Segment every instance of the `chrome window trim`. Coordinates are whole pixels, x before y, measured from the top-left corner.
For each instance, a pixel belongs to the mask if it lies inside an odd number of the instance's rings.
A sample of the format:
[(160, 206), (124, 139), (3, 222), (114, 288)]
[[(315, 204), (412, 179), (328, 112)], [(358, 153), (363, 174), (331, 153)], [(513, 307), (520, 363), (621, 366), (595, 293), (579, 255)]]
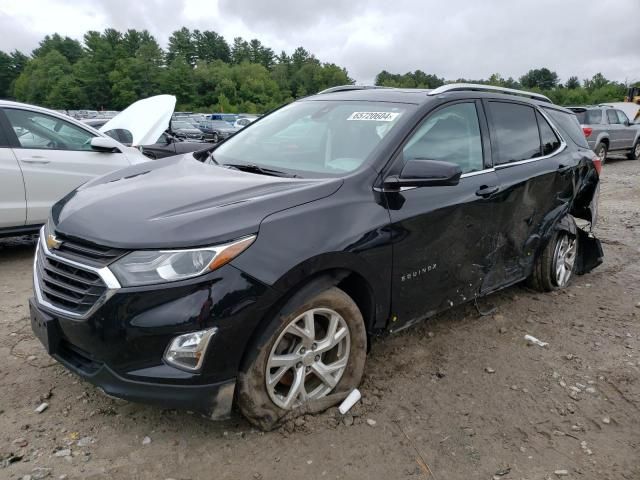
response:
[[(461, 175), (461, 179), (478, 175), (495, 172), (495, 168), (491, 167), (491, 168), (484, 169), (482, 170), (464, 173)], [(381, 187), (374, 187), (373, 190), (377, 192), (386, 193), (397, 193), (415, 189), (419, 187), (402, 187), (398, 190), (388, 190)]]
[(543, 160), (551, 158), (555, 156), (565, 150), (567, 145), (561, 138), (561, 144), (559, 148), (552, 153), (547, 155), (530, 159), (521, 160), (521, 161), (510, 162), (494, 166), (495, 170), (499, 170), (513, 166), (521, 165)]
[(495, 171), (495, 167), (491, 167), (486, 169), (464, 173), (461, 176), (461, 178), (465, 178), (483, 174), (490, 173)]
[[(108, 267), (97, 268), (79, 263), (56, 255), (47, 248), (45, 238), (45, 227), (43, 226), (40, 231), (38, 243), (37, 243), (33, 266), (33, 280), (35, 296), (38, 304), (46, 310), (63, 315), (66, 317), (77, 320), (83, 320), (87, 318), (97, 311), (106, 301), (112, 297), (121, 286), (115, 276)], [(42, 251), (46, 256), (63, 263), (92, 272), (98, 275), (105, 284), (106, 288), (105, 292), (86, 313), (79, 314), (56, 306), (44, 299), (40, 288), (38, 272), (38, 258)]]

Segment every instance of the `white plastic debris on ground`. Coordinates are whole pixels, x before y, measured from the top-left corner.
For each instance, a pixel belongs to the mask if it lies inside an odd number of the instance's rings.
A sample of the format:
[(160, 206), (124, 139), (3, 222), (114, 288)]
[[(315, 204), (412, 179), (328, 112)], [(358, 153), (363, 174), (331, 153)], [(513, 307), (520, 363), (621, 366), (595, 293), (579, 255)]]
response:
[(347, 413), (361, 398), (361, 394), (358, 389), (353, 389), (350, 393), (340, 405), (339, 408), (339, 412), (343, 415)]
[(528, 334), (524, 336), (524, 339), (531, 344), (533, 344), (537, 345), (541, 347), (545, 347), (549, 344), (540, 340)]

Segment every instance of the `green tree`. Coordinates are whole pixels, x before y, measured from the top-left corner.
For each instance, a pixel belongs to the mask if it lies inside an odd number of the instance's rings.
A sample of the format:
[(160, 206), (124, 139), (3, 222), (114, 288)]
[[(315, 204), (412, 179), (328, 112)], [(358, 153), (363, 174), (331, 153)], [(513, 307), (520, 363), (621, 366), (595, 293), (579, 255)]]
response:
[(232, 44), (231, 49), (231, 59), (232, 63), (239, 64), (243, 62), (249, 62), (251, 58), (251, 50), (249, 44), (241, 37), (235, 37)]
[(104, 33), (89, 31), (84, 36), (85, 52), (83, 56), (74, 66), (74, 75), (80, 83), (90, 103), (85, 106), (97, 109), (108, 108), (112, 103), (111, 83), (109, 77), (110, 73), (116, 69), (116, 62), (126, 54), (121, 45), (122, 34), (112, 29), (107, 29)]
[(214, 31), (204, 31), (194, 30), (193, 35), (193, 40), (195, 47), (196, 55), (199, 61), (212, 62), (215, 60), (220, 60), (224, 62), (230, 62), (231, 52), (229, 45), (223, 37)]
[(63, 75), (53, 85), (45, 101), (48, 106), (52, 108), (63, 109), (77, 109), (82, 108), (87, 104), (88, 100), (83, 89), (77, 79), (72, 75)]
[(15, 49), (11, 54), (0, 51), (0, 98), (13, 98), (13, 87), (15, 81), (24, 69), (28, 59), (25, 55)]
[(115, 68), (108, 76), (111, 83), (112, 107), (119, 109), (124, 108), (137, 99), (144, 98), (161, 93), (160, 82), (163, 64), (162, 57), (162, 51), (153, 38), (141, 42), (134, 56), (117, 60)]
[(188, 65), (192, 67), (195, 66), (197, 58), (197, 48), (190, 30), (184, 27), (179, 30), (173, 32), (169, 38), (167, 54), (166, 53), (167, 64), (171, 66), (177, 58), (183, 58)]
[(190, 109), (195, 100), (196, 90), (196, 85), (194, 72), (191, 66), (183, 56), (177, 56), (169, 66), (163, 71), (160, 83), (160, 87), (163, 93), (174, 95), (176, 96), (178, 109)]
[(585, 88), (590, 91), (603, 88), (611, 83), (608, 79), (606, 79), (602, 73), (598, 72), (590, 79), (585, 79), (583, 83)]
[(413, 71), (402, 75), (398, 74), (393, 74), (383, 70), (376, 77), (375, 84), (381, 86), (408, 88), (424, 88), (431, 89), (436, 88), (444, 84), (444, 79), (432, 74), (427, 74), (420, 70)]
[(39, 47), (33, 50), (32, 56), (36, 57), (45, 55), (51, 51), (55, 50), (62, 54), (72, 64), (77, 62), (83, 56), (83, 50), (81, 45), (78, 41), (65, 36), (64, 38), (57, 33), (50, 35), (46, 35), (44, 39), (39, 42)]
[(541, 68), (539, 69), (532, 69), (520, 78), (520, 82), (524, 88), (537, 88), (543, 90), (549, 90), (557, 86), (559, 81), (557, 73), (553, 72), (546, 68)]
[(24, 70), (15, 81), (14, 93), (16, 98), (21, 101), (44, 105), (50, 105), (49, 101), (54, 100), (57, 105), (61, 105), (61, 98), (70, 98), (65, 95), (73, 85), (75, 87), (71, 65), (66, 57), (56, 50), (50, 50), (49, 52), (28, 62)]
[(579, 80), (577, 76), (570, 76), (565, 85), (566, 88), (571, 90), (575, 89), (580, 88), (580, 84)]

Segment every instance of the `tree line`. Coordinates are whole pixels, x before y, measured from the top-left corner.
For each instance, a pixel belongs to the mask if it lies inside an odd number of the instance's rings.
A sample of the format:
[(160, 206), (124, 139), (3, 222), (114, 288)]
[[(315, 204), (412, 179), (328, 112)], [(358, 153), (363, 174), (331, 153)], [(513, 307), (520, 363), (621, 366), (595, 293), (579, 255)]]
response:
[(88, 31), (81, 42), (58, 34), (47, 35), (30, 55), (17, 51), (7, 53), (0, 51), (0, 98), (11, 98), (57, 109), (122, 109), (138, 99), (162, 93), (176, 95), (178, 110), (260, 113), (331, 86), (353, 83), (346, 70), (332, 63), (322, 62), (301, 46), (290, 54), (282, 51), (279, 55), (256, 39), (248, 41), (238, 37), (230, 44), (217, 32), (182, 28), (171, 35), (167, 49), (162, 49), (149, 31), (127, 30), (124, 34), (111, 28), (102, 32)]
[[(231, 44), (215, 31), (190, 30), (184, 27), (172, 33), (165, 51), (148, 31), (131, 29), (123, 33), (111, 28), (103, 32), (87, 31), (82, 42), (57, 34), (47, 35), (29, 55), (16, 50), (8, 53), (0, 51), (0, 98), (8, 98), (58, 109), (122, 109), (138, 99), (163, 93), (176, 95), (178, 110), (262, 113), (283, 104), (332, 86), (354, 83), (346, 69), (335, 64), (322, 62), (301, 46), (290, 54), (283, 51), (278, 54), (257, 39), (247, 40), (236, 36)], [(546, 94), (557, 104), (566, 105), (593, 104), (622, 100), (626, 88), (624, 84), (606, 79), (601, 73), (581, 81), (574, 75), (562, 84), (557, 73), (545, 68), (531, 70), (516, 80), (512, 77), (504, 78), (496, 72), (487, 79), (464, 79), (448, 80), (419, 70), (403, 74), (396, 74), (383, 70), (376, 76), (375, 85), (411, 88), (435, 88), (450, 81), (478, 83), (536, 91)]]
[[(478, 80), (461, 78), (452, 81), (457, 82), (476, 83), (537, 92), (545, 94), (555, 103), (561, 105), (583, 105), (622, 101), (627, 91), (627, 86), (623, 83), (608, 80), (602, 73), (597, 73), (591, 78), (580, 81), (577, 76), (571, 76), (565, 83), (561, 82), (557, 73), (545, 68), (531, 69), (517, 80), (511, 77), (505, 79), (498, 73), (493, 74), (487, 79)], [(403, 74), (393, 74), (383, 70), (376, 77), (376, 85), (383, 86), (413, 88), (435, 88), (451, 82), (432, 74), (427, 74), (420, 70)]]

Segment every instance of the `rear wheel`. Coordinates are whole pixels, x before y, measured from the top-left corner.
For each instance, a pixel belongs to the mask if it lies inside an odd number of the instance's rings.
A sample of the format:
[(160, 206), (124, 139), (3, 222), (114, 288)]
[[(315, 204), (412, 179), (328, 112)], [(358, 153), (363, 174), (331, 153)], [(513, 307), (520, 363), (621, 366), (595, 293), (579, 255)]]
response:
[(601, 164), (604, 165), (606, 161), (608, 148), (606, 144), (601, 142), (599, 143), (598, 143), (594, 151), (601, 161)]
[(627, 154), (627, 158), (632, 160), (636, 160), (640, 159), (640, 139), (638, 139), (635, 144), (630, 153)]
[(271, 430), (287, 413), (305, 406), (309, 401), (328, 400), (325, 409), (340, 400), (330, 401), (329, 394), (349, 391), (358, 386), (363, 373), (366, 355), (366, 335), (363, 318), (357, 306), (347, 294), (335, 286), (304, 300), (295, 299), (284, 307), (264, 331), (237, 379), (237, 403), (240, 410), (249, 421), (264, 430)]
[(219, 136), (217, 132), (214, 132), (212, 138), (212, 142), (214, 143), (218, 143), (219, 141)]
[(553, 236), (543, 251), (536, 260), (533, 272), (529, 279), (529, 284), (534, 288), (541, 291), (550, 291), (566, 287), (569, 283), (573, 276), (577, 254), (577, 238), (566, 231), (558, 231)]

